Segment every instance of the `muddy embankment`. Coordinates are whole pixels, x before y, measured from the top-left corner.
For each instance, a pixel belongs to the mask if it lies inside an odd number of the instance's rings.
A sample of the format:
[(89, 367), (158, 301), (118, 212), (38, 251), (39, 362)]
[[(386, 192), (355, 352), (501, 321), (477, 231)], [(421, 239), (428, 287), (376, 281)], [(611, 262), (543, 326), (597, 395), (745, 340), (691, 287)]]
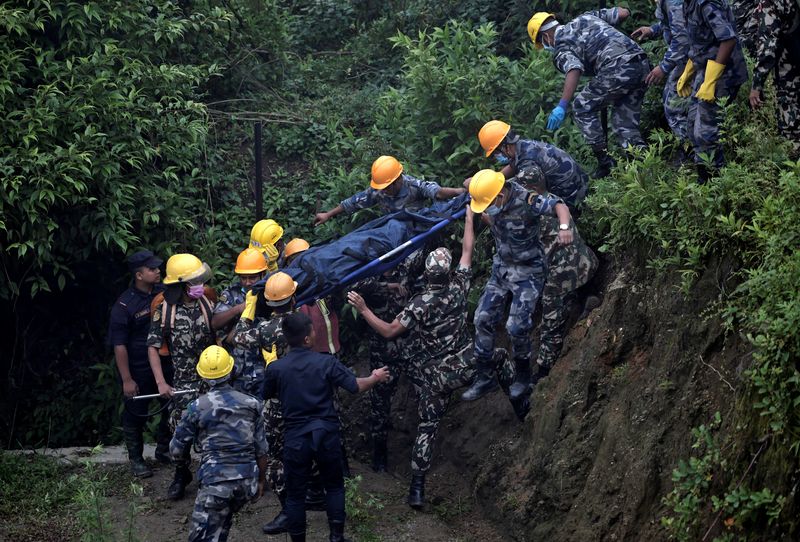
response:
[[(715, 411), (730, 413), (744, 368), (750, 362), (748, 345), (734, 335), (726, 336), (718, 319), (707, 315), (730, 271), (721, 266), (711, 265), (686, 297), (678, 289), (677, 278), (644, 271), (644, 261), (605, 265), (597, 286), (604, 303), (570, 330), (560, 361), (534, 393), (531, 413), (523, 423), (517, 421), (502, 391), (469, 405), (456, 400), (440, 432), (433, 470), (427, 487), (431, 501), (466, 510), (490, 520), (512, 540), (560, 541), (593, 540), (663, 540), (667, 538), (658, 521), (664, 510), (661, 500), (671, 488), (671, 473), (678, 460), (689, 455), (692, 440), (690, 429), (711, 419)], [(396, 414), (390, 447), (393, 473), (405, 477), (410, 473), (409, 451), (416, 423), (416, 402), (407, 387), (402, 386), (394, 402)], [(357, 424), (351, 428), (351, 445), (366, 459), (369, 450), (363, 425)], [(361, 398), (350, 407), (354, 416), (366, 416), (367, 402)], [(453, 494), (469, 495), (468, 504), (452, 503)]]

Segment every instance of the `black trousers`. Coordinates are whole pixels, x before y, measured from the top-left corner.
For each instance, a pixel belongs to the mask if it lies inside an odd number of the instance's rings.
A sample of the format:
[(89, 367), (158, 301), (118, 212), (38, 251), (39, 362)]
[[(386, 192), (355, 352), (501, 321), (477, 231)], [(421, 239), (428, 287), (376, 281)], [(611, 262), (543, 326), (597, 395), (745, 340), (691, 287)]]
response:
[[(122, 414), (122, 424), (123, 430), (136, 430), (140, 435), (148, 420), (147, 415), (152, 400), (125, 400), (125, 407)], [(140, 395), (145, 395), (158, 393), (158, 388), (153, 374), (149, 367), (141, 368), (131, 367), (131, 376), (138, 386)], [(158, 435), (169, 435), (169, 408), (159, 415), (160, 417), (158, 428)], [(165, 381), (172, 386), (174, 370), (171, 364), (164, 363), (162, 367)], [(161, 408), (167, 403), (168, 399), (156, 398)]]

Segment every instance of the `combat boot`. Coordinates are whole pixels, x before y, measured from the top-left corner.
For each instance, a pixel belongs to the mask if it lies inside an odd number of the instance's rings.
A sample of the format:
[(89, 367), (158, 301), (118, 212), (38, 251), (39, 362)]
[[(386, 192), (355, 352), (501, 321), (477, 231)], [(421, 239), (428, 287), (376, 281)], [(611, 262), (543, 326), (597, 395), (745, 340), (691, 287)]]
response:
[(518, 399), (509, 399), (516, 416), (520, 421), (524, 421), (525, 417), (526, 417), (530, 410), (530, 395), (524, 395)]
[(598, 144), (591, 147), (594, 155), (598, 163), (598, 167), (594, 172), (592, 176), (593, 179), (601, 179), (607, 177), (610, 173), (612, 169), (616, 164), (615, 160), (609, 155), (606, 144)]
[(170, 441), (172, 436), (168, 424), (161, 422), (157, 428), (156, 445), (154, 456), (155, 460), (162, 464), (167, 465), (172, 464), (172, 461), (169, 450)]
[(530, 394), (532, 390), (531, 384), (532, 372), (530, 362), (527, 358), (515, 360), (515, 374), (514, 381), (509, 388), (509, 396), (511, 400), (517, 400)]
[(132, 475), (138, 478), (147, 478), (153, 475), (152, 469), (147, 464), (143, 458), (143, 451), (144, 445), (142, 432), (134, 428), (123, 428), (123, 434), (125, 443), (128, 453)]
[(192, 481), (193, 477), (188, 461), (183, 460), (176, 463), (176, 468), (174, 478), (167, 491), (167, 497), (171, 500), (176, 501), (181, 499), (184, 497), (186, 488)]
[(490, 365), (482, 361), (476, 363), (476, 377), (472, 384), (461, 396), (463, 401), (473, 401), (478, 399), (495, 390), (499, 386), (492, 373)]
[[(285, 512), (285, 504), (286, 500), (285, 496), (278, 496), (281, 504), (281, 510), (270, 522), (262, 526), (262, 532), (269, 535), (274, 535), (288, 532), (289, 523), (289, 519)], [(303, 538), (297, 540), (305, 540), (305, 532), (302, 535)], [(296, 535), (291, 535), (293, 541)]]
[(425, 473), (413, 473), (409, 490), (408, 500), (407, 501), (409, 506), (417, 510), (422, 509), (424, 505), (424, 497)]
[(350, 539), (345, 538), (344, 534), (345, 526), (345, 522), (331, 521), (329, 524), (330, 533), (329, 538), (329, 542), (351, 542)]
[(383, 472), (387, 472), (388, 466), (388, 456), (387, 443), (386, 439), (379, 438), (381, 439), (374, 439), (373, 448), (373, 460), (372, 467), (373, 471), (380, 473)]

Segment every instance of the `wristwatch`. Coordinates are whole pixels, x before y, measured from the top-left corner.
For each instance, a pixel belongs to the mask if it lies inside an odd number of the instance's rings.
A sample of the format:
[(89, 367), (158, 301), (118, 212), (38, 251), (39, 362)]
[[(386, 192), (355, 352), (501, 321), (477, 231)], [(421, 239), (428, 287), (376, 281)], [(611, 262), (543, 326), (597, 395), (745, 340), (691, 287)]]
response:
[(569, 230), (570, 228), (569, 224), (563, 224), (563, 223), (559, 225), (559, 229), (562, 230)]

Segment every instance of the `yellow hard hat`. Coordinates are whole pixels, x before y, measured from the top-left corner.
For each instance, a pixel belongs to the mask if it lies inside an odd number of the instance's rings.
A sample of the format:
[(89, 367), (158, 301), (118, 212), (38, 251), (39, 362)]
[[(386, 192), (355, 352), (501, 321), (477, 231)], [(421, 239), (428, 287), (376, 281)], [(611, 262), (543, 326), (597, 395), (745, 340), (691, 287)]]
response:
[(306, 240), (298, 238), (290, 240), (286, 245), (284, 252), (284, 258), (288, 258), (294, 255), (307, 250), (310, 248), (310, 244)]
[(384, 189), (397, 179), (403, 171), (403, 166), (397, 159), (391, 156), (381, 156), (373, 162), (371, 170), (371, 179), (370, 186), (375, 189), (380, 190)]
[(294, 294), (298, 285), (291, 276), (282, 272), (276, 272), (269, 277), (266, 282), (264, 291), (264, 295), (267, 301), (267, 305), (274, 306), (279, 306), (287, 303)]
[(501, 143), (511, 129), (511, 125), (499, 120), (491, 120), (485, 124), (480, 130), (478, 136), (479, 142), (486, 153), (486, 157), (489, 157)]
[(473, 212), (478, 213), (482, 213), (491, 203), (497, 196), (505, 185), (505, 178), (503, 174), (490, 169), (485, 169), (478, 172), (473, 176), (469, 185), (469, 192), (471, 197), (470, 206)]
[(251, 229), (250, 246), (257, 248), (262, 248), (266, 245), (275, 245), (282, 236), (284, 232), (283, 228), (273, 219), (265, 219), (257, 222)]
[(555, 14), (544, 12), (536, 12), (531, 18), (527, 24), (527, 31), (530, 38), (534, 44), (536, 49), (542, 49), (543, 45), (537, 41), (538, 34), (544, 22), (551, 18), (555, 18)]
[(260, 273), (267, 270), (267, 263), (260, 250), (250, 247), (240, 252), (237, 258), (235, 269), (236, 274), (248, 275)]
[(209, 267), (194, 255), (184, 253), (182, 254), (175, 254), (168, 259), (166, 267), (166, 276), (163, 281), (165, 285), (195, 281), (205, 282), (211, 278), (211, 272)]
[(229, 375), (232, 370), (234, 365), (234, 361), (231, 355), (223, 348), (216, 345), (212, 345), (205, 349), (201, 354), (196, 367), (197, 372), (202, 378), (212, 380), (219, 379)]

